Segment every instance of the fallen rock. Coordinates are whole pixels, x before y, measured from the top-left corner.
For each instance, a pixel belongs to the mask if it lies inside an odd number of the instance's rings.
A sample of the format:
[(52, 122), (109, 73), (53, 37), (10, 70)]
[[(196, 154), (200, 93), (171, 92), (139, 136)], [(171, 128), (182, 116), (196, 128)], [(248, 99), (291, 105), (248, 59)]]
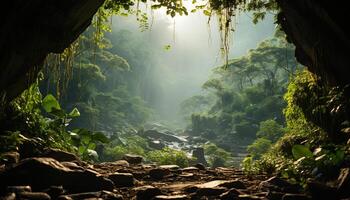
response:
[(135, 188), (134, 187), (134, 191), (136, 191), (136, 199), (139, 200), (148, 200), (158, 195), (161, 195), (162, 193), (160, 189), (149, 185), (145, 185), (147, 186), (143, 186)]
[(85, 169), (77, 164), (78, 163), (72, 162), (60, 162), (62, 165), (72, 170), (83, 170)]
[(158, 168), (153, 168), (155, 169), (151, 169), (149, 172), (149, 176), (153, 179), (159, 180), (164, 179), (162, 178), (170, 173), (170, 170), (166, 169)]
[(44, 153), (42, 153), (40, 157), (47, 157), (52, 158), (60, 162), (71, 162), (75, 161), (77, 162), (81, 162), (81, 161), (75, 154), (61, 150), (53, 148), (49, 148), (45, 149)]
[(87, 170), (72, 170), (64, 166), (57, 161), (51, 158), (29, 158), (23, 160), (17, 164), (13, 167), (7, 170), (0, 174), (0, 188), (10, 185), (29, 185), (36, 191), (40, 191), (48, 188), (53, 185), (61, 185), (70, 192), (81, 192), (92, 191), (109, 190), (113, 190), (114, 186), (112, 181), (101, 176), (97, 173)]
[(205, 166), (208, 166), (208, 164), (205, 158), (204, 149), (205, 148), (199, 147), (194, 149), (193, 149), (192, 153), (192, 157), (195, 157), (196, 159), (196, 161), (194, 161), (198, 164), (199, 163)]
[(108, 177), (109, 179), (113, 181), (115, 186), (118, 187), (130, 187), (134, 186), (134, 184), (135, 180), (134, 179), (133, 174), (129, 173), (120, 173), (116, 172), (118, 173), (110, 174)]
[(123, 159), (127, 161), (128, 163), (133, 164), (141, 164), (143, 160), (143, 157), (138, 155), (129, 154), (125, 154), (123, 157)]
[(41, 192), (22, 192), (17, 194), (16, 193), (16, 198), (21, 199), (40, 200), (50, 200), (51, 198), (48, 194)]

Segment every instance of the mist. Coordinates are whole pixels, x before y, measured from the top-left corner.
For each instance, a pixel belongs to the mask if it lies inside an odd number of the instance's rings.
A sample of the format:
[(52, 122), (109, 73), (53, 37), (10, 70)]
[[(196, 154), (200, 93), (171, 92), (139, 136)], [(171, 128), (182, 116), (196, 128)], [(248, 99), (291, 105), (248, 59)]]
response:
[[(216, 18), (214, 16), (208, 23), (208, 17), (201, 12), (191, 13), (187, 16), (176, 16), (175, 18), (165, 15), (165, 11), (160, 9), (153, 11), (149, 15), (149, 28), (142, 32), (140, 28), (140, 22), (137, 21), (135, 16), (121, 17), (113, 17), (112, 32), (127, 30), (132, 36), (141, 40), (146, 41), (148, 50), (150, 53), (152, 61), (152, 66), (148, 66), (148, 74), (141, 74), (143, 81), (139, 83), (139, 91), (137, 95), (141, 96), (154, 110), (154, 121), (160, 121), (178, 126), (185, 126), (182, 116), (178, 114), (180, 103), (184, 100), (192, 96), (203, 92), (201, 88), (202, 84), (211, 76), (212, 69), (223, 64), (224, 60), (221, 55), (220, 50), (220, 35)], [(274, 21), (272, 15), (268, 15), (264, 20), (257, 24), (253, 24), (251, 13), (241, 13), (236, 16), (235, 30), (230, 41), (230, 46), (229, 59), (235, 58), (244, 55), (248, 50), (256, 47), (259, 42), (273, 35), (275, 28)]]

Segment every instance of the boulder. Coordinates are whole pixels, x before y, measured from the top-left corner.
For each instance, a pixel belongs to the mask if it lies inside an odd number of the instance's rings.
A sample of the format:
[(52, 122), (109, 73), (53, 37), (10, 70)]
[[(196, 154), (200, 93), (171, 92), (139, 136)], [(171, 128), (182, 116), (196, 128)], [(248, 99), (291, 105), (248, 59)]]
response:
[(40, 157), (47, 157), (52, 158), (60, 162), (71, 162), (75, 161), (80, 162), (80, 160), (75, 154), (65, 151), (53, 148), (48, 148), (43, 151), (45, 152), (41, 154)]
[(125, 160), (129, 163), (132, 164), (141, 164), (143, 160), (143, 157), (138, 155), (126, 154), (123, 156), (123, 160)]
[(128, 173), (121, 173), (115, 172), (117, 173), (110, 174), (108, 177), (109, 179), (113, 181), (116, 187), (130, 187), (134, 186), (134, 182), (135, 182), (133, 175), (134, 174)]
[(13, 167), (7, 170), (0, 174), (0, 188), (13, 185), (30, 185), (35, 191), (39, 190), (43, 190), (48, 188), (53, 185), (61, 185), (70, 192), (100, 191), (101, 190), (113, 190), (114, 186), (112, 181), (103, 177), (99, 174), (90, 170), (72, 170), (64, 166), (57, 161), (51, 158), (29, 158), (23, 160)]
[(163, 177), (169, 174), (170, 172), (169, 170), (165, 169), (157, 168), (153, 168), (155, 169), (151, 169), (149, 172), (149, 176), (153, 179), (159, 180), (164, 178)]
[(200, 163), (201, 164), (205, 166), (208, 166), (208, 164), (205, 158), (204, 149), (202, 147), (198, 147), (198, 148), (193, 149), (192, 153), (192, 157), (195, 157), (196, 159), (196, 164)]
[(149, 185), (145, 185), (147, 186), (143, 186), (132, 189), (136, 192), (136, 199), (139, 200), (149, 200), (158, 195), (161, 195), (162, 193), (160, 189)]

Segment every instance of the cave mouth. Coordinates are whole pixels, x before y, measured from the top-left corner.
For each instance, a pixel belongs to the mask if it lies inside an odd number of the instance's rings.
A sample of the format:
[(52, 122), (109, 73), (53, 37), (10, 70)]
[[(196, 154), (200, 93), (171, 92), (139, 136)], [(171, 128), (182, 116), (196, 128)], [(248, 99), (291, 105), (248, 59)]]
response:
[[(108, 2), (89, 0), (83, 1), (50, 3), (39, 1), (29, 5), (14, 1), (1, 15), (7, 21), (1, 25), (1, 64), (4, 68), (0, 74), (1, 107), (0, 124), (0, 179), (5, 180), (0, 186), (0, 196), (30, 198), (77, 198), (86, 197), (84, 192), (101, 191), (87, 196), (99, 198), (138, 198), (149, 195), (157, 199), (178, 198), (213, 196), (224, 198), (231, 196), (254, 194), (252, 198), (269, 197), (263, 192), (268, 189), (278, 193), (281, 198), (319, 198), (333, 192), (336, 199), (348, 197), (349, 177), (349, 119), (347, 51), (349, 47), (348, 35), (337, 9), (343, 9), (326, 2), (280, 0), (262, 4), (266, 8), (277, 5), (279, 9), (276, 19), (282, 29), (261, 39), (272, 23), (264, 24), (265, 20), (272, 22), (272, 16), (254, 13), (264, 26), (256, 31), (236, 29), (236, 33), (246, 39), (235, 38), (238, 45), (240, 41), (249, 41), (240, 55), (234, 48), (228, 53), (226, 28), (220, 29), (233, 10), (225, 7), (215, 27), (220, 27), (213, 41), (224, 41), (207, 46), (205, 41), (201, 41), (205, 35), (197, 26), (199, 22), (163, 16), (160, 25), (148, 23), (146, 15), (137, 12), (138, 24), (133, 24), (127, 19), (114, 18), (123, 28), (102, 23), (106, 14), (98, 8), (114, 6)], [(217, 63), (218, 53), (213, 46), (224, 50), (228, 59)], [(185, 11), (180, 9), (174, 11), (168, 6), (167, 13), (173, 16)], [(135, 194), (117, 189), (121, 187), (134, 188)], [(143, 34), (138, 31), (153, 28), (153, 34)], [(203, 10), (203, 16), (211, 15), (212, 10)], [(172, 184), (187, 181), (186, 187)], [(41, 183), (36, 178), (40, 173), (44, 175)], [(161, 187), (156, 184), (148, 186), (154, 182), (166, 185)], [(117, 31), (102, 33), (109, 28)], [(177, 197), (171, 188), (176, 187)], [(124, 8), (132, 5), (125, 2)], [(197, 30), (190, 31), (189, 26)], [(84, 183), (76, 182), (76, 178)]]

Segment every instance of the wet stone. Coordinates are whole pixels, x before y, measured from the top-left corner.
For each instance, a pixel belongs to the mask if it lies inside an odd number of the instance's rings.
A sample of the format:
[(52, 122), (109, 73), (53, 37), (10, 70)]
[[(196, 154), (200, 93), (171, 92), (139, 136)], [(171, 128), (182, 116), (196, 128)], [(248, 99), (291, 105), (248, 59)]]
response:
[(154, 168), (156, 169), (151, 169), (149, 172), (150, 177), (153, 179), (159, 180), (164, 178), (163, 177), (169, 174), (170, 172), (169, 170), (160, 168)]
[(129, 154), (125, 154), (123, 157), (123, 159), (127, 161), (128, 163), (136, 165), (137, 164), (141, 164), (143, 160), (143, 157), (138, 155)]
[(112, 174), (108, 176), (109, 179), (113, 181), (116, 187), (130, 187), (134, 186), (134, 179), (133, 174), (129, 173), (117, 173), (119, 172)]
[(162, 193), (160, 189), (149, 185), (145, 186), (142, 186), (134, 189), (136, 192), (136, 199), (139, 200), (148, 200), (158, 195), (161, 195)]

